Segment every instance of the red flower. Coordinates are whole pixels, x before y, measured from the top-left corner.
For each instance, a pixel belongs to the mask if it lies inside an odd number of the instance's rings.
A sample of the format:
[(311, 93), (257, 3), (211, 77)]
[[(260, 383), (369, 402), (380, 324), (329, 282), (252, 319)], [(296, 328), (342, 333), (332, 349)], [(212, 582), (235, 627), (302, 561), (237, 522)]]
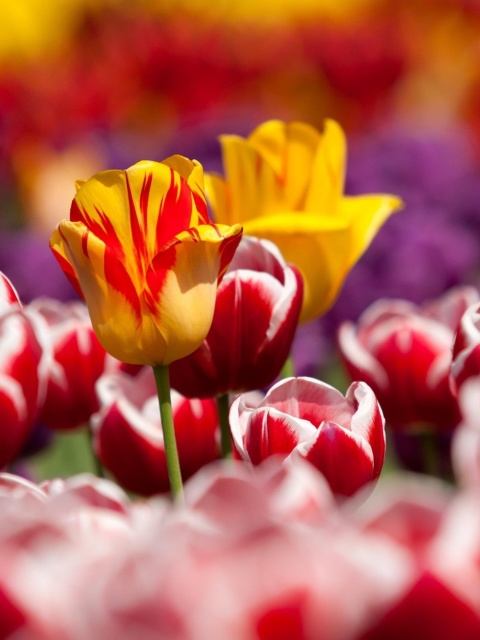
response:
[[(151, 495), (169, 490), (169, 484), (157, 394), (152, 370), (146, 366), (137, 376), (132, 377), (122, 372), (102, 376), (96, 385), (100, 404), (100, 411), (92, 417), (91, 421), (94, 432), (94, 447), (101, 461), (125, 489), (144, 495)], [(172, 404), (178, 450), (183, 479), (187, 479), (202, 466), (216, 459), (219, 455), (217, 437), (218, 420), (215, 401), (211, 400), (186, 399), (172, 390)]]
[(115, 362), (106, 353), (96, 337), (86, 308), (83, 304), (74, 302), (66, 304), (47, 299), (40, 299), (29, 305), (44, 317), (48, 325), (48, 344), (54, 354), (49, 364), (47, 393), (39, 417), (41, 422), (54, 429), (72, 429), (87, 423), (91, 415), (98, 410), (98, 402), (95, 390), (95, 383), (104, 370), (107, 361)]
[(210, 397), (232, 391), (246, 391), (266, 387), (277, 377), (290, 351), (302, 304), (303, 285), (301, 277), (295, 268), (286, 264), (277, 247), (271, 242), (251, 237), (243, 237), (230, 266), (218, 289), (213, 324), (203, 344), (189, 356), (171, 363), (170, 370), (172, 386), (188, 397)]
[(455, 288), (435, 301), (420, 307), (402, 300), (383, 300), (373, 304), (362, 314), (356, 327), (352, 322), (345, 322), (339, 329), (339, 346), (351, 378), (365, 381), (372, 387), (383, 409), (387, 423), (399, 430), (417, 423), (427, 423), (443, 429), (453, 429), (460, 419), (457, 403), (449, 388), (449, 377), (454, 336), (463, 313), (478, 295), (471, 287)]
[(39, 402), (44, 394), (45, 376), (45, 359), (39, 335), (43, 334), (44, 328), (41, 320), (36, 314), (23, 310), (16, 292), (9, 280), (0, 272), (0, 412), (1, 418), (0, 441), (0, 469), (16, 457), (33, 429)]
[(242, 396), (235, 400), (230, 410), (230, 422), (234, 445), (243, 459), (257, 465), (269, 456), (277, 454), (293, 460), (298, 456), (306, 459), (324, 474), (334, 493), (350, 495), (364, 485), (379, 477), (383, 464), (385, 451), (384, 419), (377, 401), (371, 389), (364, 383), (352, 383), (345, 397), (333, 387), (312, 378), (290, 378), (277, 383), (266, 395), (263, 401), (255, 408), (249, 407)]
[(455, 340), (453, 351), (453, 359), (451, 369), (451, 383), (454, 393), (457, 394), (459, 389), (467, 379), (480, 375), (480, 304), (477, 302), (467, 309), (462, 317), (458, 331)]

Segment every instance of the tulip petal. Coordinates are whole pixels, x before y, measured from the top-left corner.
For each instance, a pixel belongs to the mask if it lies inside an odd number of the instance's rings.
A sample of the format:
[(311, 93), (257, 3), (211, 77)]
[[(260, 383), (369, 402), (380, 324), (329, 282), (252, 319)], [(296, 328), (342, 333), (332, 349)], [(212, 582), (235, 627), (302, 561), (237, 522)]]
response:
[(162, 363), (167, 364), (191, 353), (200, 346), (207, 334), (212, 322), (216, 298), (217, 282), (227, 267), (235, 249), (241, 238), (241, 227), (237, 225), (233, 227), (224, 227), (220, 225), (203, 225), (180, 233), (174, 244), (162, 251), (154, 258), (145, 276), (149, 292), (147, 303), (154, 319), (168, 346)]
[(297, 419), (273, 408), (262, 408), (251, 414), (245, 436), (244, 447), (252, 463), (257, 465), (270, 456), (277, 455), (288, 456), (291, 452), (300, 442), (311, 438), (315, 430), (312, 425), (305, 421)]
[(267, 161), (245, 140), (238, 136), (221, 136), (222, 151), (224, 162), (226, 179), (228, 186), (228, 198), (231, 220), (238, 221), (244, 221), (271, 213), (281, 208), (285, 208), (284, 194), (279, 177)]
[(78, 275), (78, 280), (85, 299), (96, 335), (104, 348), (112, 355), (120, 360), (134, 364), (141, 364), (145, 362), (145, 352), (153, 365), (163, 353), (165, 346), (162, 336), (148, 314), (144, 314), (139, 298), (129, 274), (112, 249), (87, 230), (82, 223), (63, 222), (58, 226), (64, 253)]
[(166, 165), (175, 171), (186, 181), (192, 192), (193, 197), (196, 209), (193, 213), (189, 226), (195, 226), (199, 224), (207, 224), (209, 221), (209, 217), (206, 202), (203, 167), (198, 161), (189, 159), (180, 155), (174, 155), (163, 160), (162, 164)]
[(321, 139), (319, 132), (313, 127), (307, 124), (299, 122), (284, 123), (278, 120), (272, 120), (261, 125), (248, 137), (248, 141), (268, 163), (273, 169), (280, 181), (284, 190), (284, 208), (294, 210), (303, 208), (307, 191), (311, 178), (311, 168), (316, 151)]
[(324, 421), (326, 416), (331, 420), (349, 426), (351, 422), (353, 411), (351, 406), (340, 392), (332, 386), (312, 378), (302, 377), (300, 378), (289, 378), (280, 381), (270, 389), (262, 402), (259, 406), (269, 406), (295, 417), (300, 417), (310, 422), (316, 428)]
[(374, 459), (372, 450), (367, 441), (357, 434), (342, 427), (333, 422), (325, 422), (320, 427), (314, 439), (297, 447), (296, 451), (310, 462), (325, 475), (334, 493), (350, 496), (362, 486), (373, 480)]
[(351, 426), (352, 432), (359, 435), (368, 442), (371, 447), (373, 454), (374, 465), (373, 472), (373, 478), (377, 478), (380, 474), (384, 461), (386, 444), (385, 435), (385, 423), (381, 408), (371, 388), (363, 382), (354, 382), (349, 388), (346, 394), (346, 399), (352, 406), (354, 413), (352, 417)]
[(326, 120), (324, 132), (314, 160), (310, 178), (310, 188), (306, 199), (305, 210), (310, 211), (315, 211), (327, 214), (336, 215), (342, 198), (345, 179), (346, 155), (346, 138), (342, 129), (334, 120)]
[(351, 234), (347, 262), (349, 270), (366, 250), (384, 222), (396, 211), (400, 210), (403, 206), (401, 199), (390, 195), (375, 194), (362, 196), (344, 197), (341, 202), (340, 209), (340, 216), (348, 222)]
[(81, 222), (114, 252), (118, 260), (125, 263), (137, 287), (141, 286), (142, 277), (148, 264), (161, 248), (170, 241), (181, 231), (197, 223), (199, 215), (193, 204), (192, 193), (185, 180), (169, 166), (161, 163), (144, 161), (136, 164), (125, 171), (107, 171), (99, 173), (85, 182), (78, 191), (73, 202), (70, 217), (72, 222)]

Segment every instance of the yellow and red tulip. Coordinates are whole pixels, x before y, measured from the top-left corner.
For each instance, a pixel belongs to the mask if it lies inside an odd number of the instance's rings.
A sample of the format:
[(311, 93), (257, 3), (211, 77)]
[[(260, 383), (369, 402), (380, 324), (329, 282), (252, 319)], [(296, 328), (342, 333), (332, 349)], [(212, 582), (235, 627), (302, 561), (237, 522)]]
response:
[(125, 171), (110, 170), (99, 173), (88, 180), (77, 184), (78, 190), (72, 204), (69, 220), (61, 221), (51, 237), (51, 247), (64, 272), (87, 304), (95, 333), (106, 350), (117, 359), (133, 364), (165, 365), (194, 351), (204, 340), (212, 322), (217, 286), (228, 266), (241, 237), (242, 229), (240, 225), (213, 224), (208, 217), (203, 187), (203, 169), (199, 163), (180, 156), (173, 156), (160, 163), (148, 161), (139, 162)]
[(216, 221), (227, 224), (242, 223), (245, 233), (271, 240), (279, 247), (286, 260), (299, 268), (304, 279), (304, 296), (301, 321), (311, 320), (328, 310), (333, 303), (347, 274), (366, 249), (381, 226), (391, 214), (402, 206), (401, 200), (395, 196), (379, 194), (349, 197), (343, 194), (346, 159), (346, 139), (341, 127), (335, 121), (327, 120), (323, 134), (309, 125), (298, 122), (286, 123), (275, 120), (262, 124), (246, 139), (230, 135), (221, 137), (225, 174), (225, 178), (215, 175), (207, 176), (206, 189)]

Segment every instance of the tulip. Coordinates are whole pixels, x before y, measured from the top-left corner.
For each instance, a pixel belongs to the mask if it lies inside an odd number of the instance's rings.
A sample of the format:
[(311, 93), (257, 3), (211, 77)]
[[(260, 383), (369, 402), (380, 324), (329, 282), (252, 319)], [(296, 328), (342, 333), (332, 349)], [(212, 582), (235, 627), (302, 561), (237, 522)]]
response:
[(273, 386), (256, 408), (249, 406), (241, 395), (231, 404), (230, 423), (234, 445), (241, 458), (256, 466), (269, 456), (277, 454), (292, 461), (299, 457), (307, 460), (322, 472), (336, 494), (351, 495), (364, 485), (377, 479), (382, 469), (385, 452), (385, 440), (384, 421), (380, 407), (372, 391), (365, 383), (360, 382), (351, 384), (345, 397), (337, 390), (327, 384), (307, 377), (285, 379)]
[(213, 224), (209, 221), (203, 191), (203, 171), (200, 164), (180, 156), (174, 156), (160, 163), (140, 162), (125, 171), (104, 171), (77, 185), (78, 190), (72, 204), (69, 220), (61, 221), (51, 237), (51, 247), (64, 272), (87, 304), (95, 333), (106, 351), (119, 360), (132, 364), (167, 365), (175, 359), (186, 356), (200, 346), (208, 332), (212, 321), (217, 287), (241, 238), (241, 227)]
[(72, 429), (88, 423), (89, 418), (98, 408), (98, 402), (95, 390), (95, 382), (104, 371), (106, 364), (115, 362), (110, 360), (95, 335), (85, 306), (79, 302), (63, 303), (49, 299), (39, 299), (28, 305), (43, 317), (48, 325), (47, 340), (52, 352), (48, 374), (48, 381), (46, 395), (38, 419), (52, 429)]
[(450, 381), (453, 392), (457, 395), (459, 389), (468, 378), (480, 376), (480, 304), (477, 302), (467, 309), (462, 317), (456, 337), (453, 349), (453, 357), (451, 369), (451, 377)]
[(477, 292), (469, 287), (460, 287), (452, 290), (434, 302), (420, 306), (400, 300), (382, 300), (370, 306), (361, 316), (357, 325), (349, 321), (341, 325), (338, 337), (339, 347), (351, 378), (363, 380), (372, 387), (382, 407), (388, 424), (396, 430), (410, 430), (417, 425), (426, 423), (438, 429), (452, 430), (460, 420), (457, 403), (449, 388), (449, 377), (454, 336), (463, 313), (478, 296)]
[(245, 139), (233, 135), (221, 137), (225, 178), (215, 175), (207, 176), (206, 189), (216, 221), (228, 224), (242, 222), (245, 233), (271, 240), (278, 246), (287, 262), (297, 266), (304, 279), (305, 287), (301, 319), (302, 323), (315, 318), (331, 307), (349, 271), (367, 248), (378, 230), (390, 215), (402, 206), (401, 199), (388, 195), (347, 196), (343, 195), (346, 157), (346, 140), (341, 127), (334, 121), (326, 120), (324, 134), (309, 125), (298, 122), (286, 123), (276, 120), (263, 123)]
[(43, 399), (46, 381), (46, 369), (48, 358), (44, 352), (43, 345), (45, 334), (45, 327), (40, 317), (34, 311), (26, 311), (22, 308), (17, 292), (9, 280), (0, 272), (0, 412), (1, 418), (0, 441), (0, 469), (15, 458), (20, 452), (34, 428), (39, 406)]
[[(150, 368), (144, 368), (137, 376), (132, 377), (122, 372), (104, 375), (98, 380), (97, 389), (100, 405), (100, 411), (92, 416), (91, 424), (94, 435), (94, 448), (103, 465), (113, 474), (121, 485), (128, 490), (144, 495), (151, 495), (169, 490), (169, 482), (165, 457), (165, 450), (154, 377)], [(180, 463), (183, 479), (187, 479), (202, 466), (218, 458), (219, 450), (217, 438), (218, 422), (215, 402), (211, 400), (186, 399), (176, 392), (172, 392), (172, 406)]]
[(233, 391), (245, 391), (258, 389), (270, 385), (279, 373), (290, 352), (301, 308), (302, 298), (302, 281), (297, 271), (286, 264), (277, 248), (271, 242), (251, 237), (244, 236), (217, 293), (217, 299), (212, 326), (203, 344), (191, 355), (176, 361), (170, 367), (172, 386), (185, 395), (191, 397), (211, 397)]

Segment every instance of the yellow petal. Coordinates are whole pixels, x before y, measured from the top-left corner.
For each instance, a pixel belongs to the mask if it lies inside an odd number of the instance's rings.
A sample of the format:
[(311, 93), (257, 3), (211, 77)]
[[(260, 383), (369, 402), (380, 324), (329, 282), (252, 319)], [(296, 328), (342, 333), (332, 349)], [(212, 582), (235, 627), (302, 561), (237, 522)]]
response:
[(270, 165), (279, 177), (284, 191), (284, 198), (283, 207), (287, 210), (295, 210), (303, 208), (308, 186), (311, 179), (312, 163), (321, 140), (321, 136), (317, 129), (305, 123), (297, 122), (286, 123), (279, 121), (270, 121), (261, 125), (249, 136), (248, 141)]
[(163, 336), (167, 345), (162, 364), (168, 364), (177, 359), (187, 356), (198, 348), (206, 337), (211, 326), (216, 299), (217, 281), (221, 272), (225, 269), (223, 252), (227, 249), (235, 249), (241, 237), (241, 227), (226, 227), (214, 225), (204, 225), (180, 234), (177, 243), (158, 255), (153, 261), (148, 279), (152, 302), (156, 312), (152, 316)]
[[(112, 277), (112, 266), (106, 268), (106, 254), (108, 249), (104, 243), (89, 232), (83, 223), (64, 221), (58, 226), (61, 250), (74, 268), (89, 311), (93, 327), (100, 342), (111, 355), (119, 360), (133, 364), (155, 364), (163, 359), (166, 347), (164, 339), (148, 313), (143, 312), (141, 302), (136, 295), (133, 285), (121, 263), (117, 265), (119, 270), (114, 281)], [(111, 255), (111, 259), (116, 260), (115, 256)]]
[(365, 251), (385, 221), (395, 212), (403, 208), (403, 203), (400, 198), (385, 194), (371, 194), (371, 195), (343, 197), (340, 204), (340, 216), (348, 222), (351, 232), (350, 252), (348, 258), (349, 267), (353, 266)]
[(226, 225), (232, 224), (231, 218), (232, 220), (231, 209), (229, 203), (229, 187), (224, 179), (217, 174), (205, 174), (205, 189), (207, 197), (212, 213), (213, 221), (228, 224)]
[(331, 306), (347, 273), (350, 241), (350, 229), (345, 221), (333, 219), (327, 216), (320, 216), (301, 214), (293, 212), (272, 216), (245, 223), (244, 230), (246, 234), (269, 239), (277, 245), (287, 261), (295, 265), (300, 271), (304, 280), (304, 297), (300, 321), (305, 322), (319, 316)]
[(307, 196), (305, 205), (306, 211), (321, 211), (322, 213), (336, 215), (344, 187), (346, 164), (346, 139), (343, 131), (339, 124), (332, 120), (326, 120), (323, 136), (313, 161), (310, 186)]
[(231, 220), (239, 222), (267, 214), (280, 208), (284, 208), (284, 199), (282, 186), (279, 178), (270, 164), (245, 140), (237, 136), (221, 136), (222, 153), (228, 190), (230, 214)]

